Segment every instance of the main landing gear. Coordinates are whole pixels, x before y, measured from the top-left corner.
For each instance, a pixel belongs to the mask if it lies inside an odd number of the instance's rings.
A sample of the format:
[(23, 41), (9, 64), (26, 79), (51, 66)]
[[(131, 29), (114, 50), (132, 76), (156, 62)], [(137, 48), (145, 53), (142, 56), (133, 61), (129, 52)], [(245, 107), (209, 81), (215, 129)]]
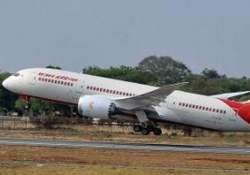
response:
[(155, 136), (156, 135), (161, 135), (162, 133), (161, 127), (160, 129), (154, 122), (149, 121), (148, 117), (147, 116), (144, 111), (137, 111), (136, 114), (137, 117), (140, 123), (141, 124), (137, 124), (133, 126), (135, 127), (133, 128), (135, 132), (140, 132), (144, 135), (147, 135), (151, 133), (149, 132), (153, 132)]
[(145, 125), (143, 122), (142, 124), (138, 124), (134, 125), (134, 128), (133, 128), (135, 132), (140, 132), (144, 135), (147, 135), (151, 133), (149, 132), (153, 132), (154, 135), (161, 135), (162, 133), (162, 132), (161, 128), (154, 126), (150, 125), (146, 126)]

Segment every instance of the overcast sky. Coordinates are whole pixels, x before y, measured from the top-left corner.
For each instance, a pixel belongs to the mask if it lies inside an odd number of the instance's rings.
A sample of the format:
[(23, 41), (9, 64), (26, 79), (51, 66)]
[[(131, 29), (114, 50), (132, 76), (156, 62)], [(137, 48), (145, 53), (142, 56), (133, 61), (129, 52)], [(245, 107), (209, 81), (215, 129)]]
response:
[(91, 65), (96, 65), (104, 67), (123, 64), (133, 66), (138, 64), (144, 57), (152, 55), (163, 56), (170, 56), (185, 63), (195, 72), (201, 72), (205, 67), (217, 69), (220, 73), (240, 77), (244, 75), (250, 77), (250, 0), (244, 0), (39, 0), (0, 0), (0, 69), (12, 72), (26, 67), (43, 67), (49, 64), (56, 64), (68, 70), (80, 72), (82, 68)]

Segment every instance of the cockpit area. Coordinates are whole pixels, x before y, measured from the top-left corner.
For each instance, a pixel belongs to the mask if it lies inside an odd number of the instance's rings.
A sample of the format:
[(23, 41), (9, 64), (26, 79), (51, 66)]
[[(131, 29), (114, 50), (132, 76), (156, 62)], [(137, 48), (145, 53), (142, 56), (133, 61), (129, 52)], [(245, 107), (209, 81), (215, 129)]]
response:
[(19, 77), (21, 75), (18, 71), (17, 73), (12, 74), (12, 76)]
[(21, 87), (21, 86), (23, 83), (24, 82), (23, 77), (24, 77), (23, 75), (20, 71), (18, 72), (17, 72), (8, 77), (7, 79), (3, 81), (2, 86), (7, 89), (14, 92), (19, 93), (19, 91), (18, 91)]

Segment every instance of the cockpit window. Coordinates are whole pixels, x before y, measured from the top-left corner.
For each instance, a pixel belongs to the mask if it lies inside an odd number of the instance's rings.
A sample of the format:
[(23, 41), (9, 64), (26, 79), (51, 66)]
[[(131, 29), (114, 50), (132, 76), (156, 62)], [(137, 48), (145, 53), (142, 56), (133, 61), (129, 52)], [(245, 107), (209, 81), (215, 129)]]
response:
[(16, 73), (14, 74), (12, 75), (16, 77), (20, 76), (20, 73)]

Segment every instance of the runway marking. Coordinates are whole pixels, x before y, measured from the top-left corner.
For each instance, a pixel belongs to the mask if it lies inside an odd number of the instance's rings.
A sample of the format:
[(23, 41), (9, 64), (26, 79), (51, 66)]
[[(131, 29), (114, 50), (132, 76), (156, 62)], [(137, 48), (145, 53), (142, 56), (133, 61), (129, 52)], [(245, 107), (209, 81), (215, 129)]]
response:
[(184, 145), (177, 145), (155, 144), (148, 144), (126, 143), (122, 143), (100, 142), (96, 142), (74, 141), (70, 141), (48, 140), (33, 140), (11, 139), (0, 139), (0, 145), (22, 145), (27, 146), (48, 147), (55, 147), (76, 148), (90, 148), (115, 149), (136, 150), (141, 150), (162, 151), (183, 152), (194, 152), (213, 153), (217, 153), (238, 154), (250, 154), (250, 147), (220, 147), (206, 146)]

